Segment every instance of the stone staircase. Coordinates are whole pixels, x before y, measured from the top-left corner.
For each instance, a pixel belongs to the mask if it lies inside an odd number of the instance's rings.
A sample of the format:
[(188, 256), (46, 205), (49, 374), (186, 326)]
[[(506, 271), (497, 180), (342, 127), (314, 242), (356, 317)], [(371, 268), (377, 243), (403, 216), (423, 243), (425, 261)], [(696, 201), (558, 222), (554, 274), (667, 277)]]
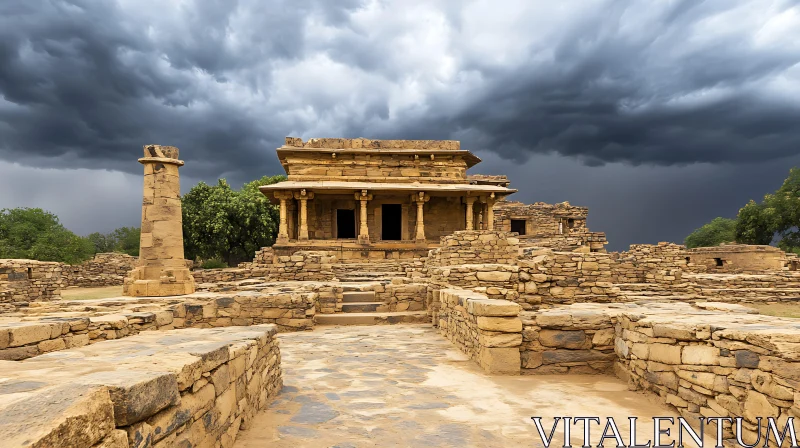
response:
[(341, 306), (341, 312), (332, 314), (317, 314), (315, 318), (317, 325), (370, 325), (412, 323), (426, 323), (431, 321), (426, 311), (400, 312), (387, 312), (387, 305), (376, 298), (375, 291), (369, 290), (363, 290), (357, 285), (344, 285), (344, 289)]

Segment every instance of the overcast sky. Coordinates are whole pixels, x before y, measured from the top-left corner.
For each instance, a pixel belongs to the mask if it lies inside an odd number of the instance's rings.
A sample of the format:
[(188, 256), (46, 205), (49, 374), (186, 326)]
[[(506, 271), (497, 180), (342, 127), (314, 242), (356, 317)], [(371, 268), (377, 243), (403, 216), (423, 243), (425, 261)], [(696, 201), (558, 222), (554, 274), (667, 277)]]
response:
[(0, 207), (43, 207), (59, 215), (67, 227), (81, 234), (138, 224), (140, 217), (142, 144), (174, 145), (181, 149), (183, 191), (199, 181), (224, 177), (236, 185), (263, 175), (283, 173), (274, 152), (285, 136), (456, 139), (483, 159), (473, 173), (508, 174), (522, 201), (568, 202), (590, 207), (589, 228), (607, 232), (612, 250), (626, 249), (627, 244), (682, 240), (686, 234), (716, 216), (734, 217), (740, 206), (777, 188), (792, 166), (800, 166), (800, 4), (796, 1), (754, 1), (462, 0), (1, 0), (0, 5)]

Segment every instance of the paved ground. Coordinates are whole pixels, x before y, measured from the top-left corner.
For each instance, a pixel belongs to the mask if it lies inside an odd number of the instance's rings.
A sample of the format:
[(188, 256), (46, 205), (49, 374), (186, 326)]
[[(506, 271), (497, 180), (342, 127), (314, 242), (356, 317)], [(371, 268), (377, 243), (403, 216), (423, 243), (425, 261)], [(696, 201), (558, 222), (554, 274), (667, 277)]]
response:
[[(549, 431), (553, 416), (587, 416), (614, 417), (627, 444), (628, 435), (627, 416), (640, 416), (640, 443), (652, 436), (651, 416), (675, 416), (663, 407), (652, 404), (644, 395), (628, 391), (624, 383), (611, 376), (489, 376), (429, 326), (408, 325), (362, 327), (318, 327), (315, 331), (280, 335), (285, 389), (268, 409), (257, 417), (252, 428), (240, 433), (235, 447), (387, 447), (491, 447), (542, 446), (530, 416), (544, 416)], [(563, 440), (560, 428), (553, 446), (562, 446)], [(573, 445), (580, 446), (582, 440), (573, 438)], [(574, 427), (573, 432), (581, 435), (581, 427)], [(605, 443), (613, 447), (613, 439)]]

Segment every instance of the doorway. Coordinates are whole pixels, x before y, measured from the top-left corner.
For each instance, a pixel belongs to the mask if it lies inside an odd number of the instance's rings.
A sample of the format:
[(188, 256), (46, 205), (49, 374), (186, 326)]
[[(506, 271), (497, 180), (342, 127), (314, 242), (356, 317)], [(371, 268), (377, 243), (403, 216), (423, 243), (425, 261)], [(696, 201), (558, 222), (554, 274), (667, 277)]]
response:
[(511, 219), (511, 232), (515, 232), (522, 236), (526, 235), (526, 220), (518, 219)]
[(356, 238), (355, 210), (337, 209), (336, 212), (336, 228), (337, 232), (336, 239), (352, 239)]
[(382, 224), (381, 237), (382, 240), (401, 240), (402, 214), (402, 208), (401, 204), (382, 204), (381, 217)]

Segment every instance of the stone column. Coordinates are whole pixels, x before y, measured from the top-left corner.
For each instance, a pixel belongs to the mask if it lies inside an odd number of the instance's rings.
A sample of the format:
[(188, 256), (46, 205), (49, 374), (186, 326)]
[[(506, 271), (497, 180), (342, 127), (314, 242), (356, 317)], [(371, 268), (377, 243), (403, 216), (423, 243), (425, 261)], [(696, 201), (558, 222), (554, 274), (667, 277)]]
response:
[(314, 198), (314, 193), (304, 189), (294, 194), (294, 198), (300, 202), (299, 219), (299, 225), (298, 240), (308, 240), (309, 236), (307, 218), (307, 201)]
[(358, 240), (360, 244), (369, 244), (370, 240), (368, 228), (367, 211), (367, 202), (373, 199), (373, 195), (369, 194), (367, 190), (362, 190), (354, 194), (355, 199), (360, 202), (360, 220)]
[(473, 213), (473, 205), (477, 197), (464, 197), (464, 201), (466, 205), (466, 223), (465, 230), (473, 230), (473, 222), (474, 218)]
[(482, 198), (482, 202), (484, 202), (486, 207), (485, 219), (486, 223), (484, 227), (487, 230), (494, 230), (494, 217), (493, 206), (496, 202), (496, 198), (495, 193), (491, 193), (490, 197)]
[(276, 191), (273, 196), (280, 201), (280, 213), (279, 230), (276, 243), (281, 244), (287, 243), (289, 239), (288, 233), (287, 212), (287, 200), (292, 199), (293, 196), (291, 192), (283, 191)]
[(124, 280), (123, 293), (128, 296), (147, 297), (192, 294), (195, 289), (194, 281), (184, 257), (179, 176), (178, 168), (185, 163), (179, 159), (179, 149), (171, 146), (147, 145), (144, 148), (144, 157), (138, 160), (144, 167), (144, 180), (139, 260), (137, 265)]
[(425, 194), (424, 192), (420, 192), (413, 196), (412, 197), (412, 202), (417, 202), (416, 230), (415, 240), (419, 242), (424, 242), (426, 239), (425, 235), (424, 222), (423, 209), (424, 203), (430, 201), (430, 196)]

